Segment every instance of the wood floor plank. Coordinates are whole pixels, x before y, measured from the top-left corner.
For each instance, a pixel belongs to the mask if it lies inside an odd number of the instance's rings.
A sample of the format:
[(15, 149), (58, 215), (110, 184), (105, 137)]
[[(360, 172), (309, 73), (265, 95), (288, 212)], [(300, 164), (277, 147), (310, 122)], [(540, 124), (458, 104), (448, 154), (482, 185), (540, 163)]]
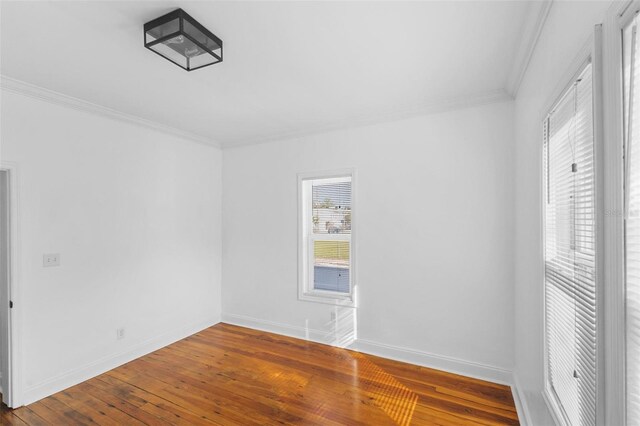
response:
[(215, 424), (227, 424), (240, 425), (244, 419), (246, 425), (260, 425), (260, 421), (252, 417), (243, 418), (244, 414), (240, 411), (235, 411), (224, 405), (226, 401), (220, 400), (220, 395), (212, 394), (205, 394), (182, 383), (174, 378), (166, 378), (170, 383), (160, 380), (152, 370), (140, 374), (128, 364), (108, 373), (108, 375), (119, 379), (168, 401), (201, 418), (210, 421)]
[(175, 425), (231, 426), (274, 425), (422, 425), (459, 426), (482, 425), (490, 426), (519, 424), (511, 389), (507, 386), (289, 337), (221, 323), (87, 381), (25, 407), (14, 410), (0, 407), (0, 423), (11, 425), (148, 425), (152, 426)]
[(164, 426), (169, 424), (169, 422), (162, 419), (141, 409), (141, 408), (128, 401), (117, 396), (111, 390), (107, 391), (101, 389), (95, 385), (95, 382), (85, 382), (77, 386), (79, 390), (119, 410), (133, 418), (138, 420), (142, 423), (149, 426)]
[(88, 408), (82, 412), (77, 411), (63, 403), (60, 399), (60, 394), (55, 394), (39, 401), (42, 405), (46, 406), (51, 412), (62, 415), (64, 420), (63, 420), (66, 424), (87, 425), (98, 425), (91, 417), (91, 410)]
[(5, 412), (1, 412), (0, 415), (0, 424), (3, 425), (10, 425), (23, 426), (27, 425), (27, 423), (17, 416), (12, 413), (12, 412), (7, 411)]
[[(313, 379), (314, 385), (305, 387), (305, 393), (311, 400), (322, 401), (332, 400), (334, 405), (338, 405), (351, 404), (351, 406), (358, 406), (356, 410), (351, 410), (347, 407), (343, 407), (342, 411), (351, 412), (360, 415), (362, 413), (366, 420), (362, 420), (366, 424), (372, 419), (378, 417), (382, 417), (375, 420), (380, 424), (384, 424), (391, 421), (384, 413), (376, 409), (367, 416), (364, 412), (368, 408), (362, 405), (361, 401), (352, 401), (343, 394), (353, 385), (354, 377), (349, 375), (339, 375), (337, 380), (330, 382), (331, 379), (322, 374), (315, 374), (306, 380), (306, 386)], [(234, 362), (233, 366), (228, 366), (221, 365), (224, 375), (232, 374), (235, 379), (242, 380), (243, 372), (250, 371), (258, 371), (262, 377), (274, 377), (274, 372), (280, 375), (278, 369), (287, 368), (291, 370), (291, 366), (287, 367), (276, 363), (267, 362), (263, 359), (235, 353), (233, 358)], [(248, 379), (252, 384), (260, 384), (260, 378), (255, 376)], [(285, 389), (279, 381), (277, 389), (281, 391)], [(249, 363), (255, 363), (259, 365), (249, 365)], [(369, 385), (376, 384), (370, 381)], [(238, 368), (244, 366), (244, 370)], [(350, 419), (342, 419), (343, 422)], [(357, 419), (351, 417), (352, 421)], [(261, 371), (261, 367), (266, 369)], [(299, 373), (294, 375), (299, 377)], [(273, 378), (272, 384), (268, 386), (273, 386)], [(322, 384), (318, 385), (320, 381)]]
[(26, 423), (33, 426), (45, 426), (49, 424), (43, 419), (39, 416), (28, 407), (21, 407), (15, 410), (12, 410), (12, 413)]
[(169, 423), (182, 426), (195, 425), (207, 426), (225, 424), (235, 424), (230, 422), (224, 423), (217, 423), (205, 417), (195, 414), (168, 400), (154, 394), (151, 389), (141, 389), (120, 380), (110, 375), (107, 374), (98, 376), (97, 380), (91, 380), (91, 385), (124, 398), (130, 403), (136, 406), (145, 412), (155, 416)]
[(251, 395), (241, 395), (237, 389), (226, 387), (220, 383), (213, 380), (204, 381), (200, 376), (190, 375), (184, 367), (178, 369), (174, 368), (168, 368), (164, 365), (149, 362), (144, 358), (131, 363), (126, 367), (131, 368), (133, 372), (150, 376), (171, 386), (172, 390), (179, 389), (184, 393), (191, 395), (197, 395), (200, 400), (209, 407), (214, 407), (226, 417), (242, 421), (246, 415), (264, 422), (271, 420), (275, 420), (285, 424), (299, 422), (301, 418), (289, 415), (275, 406), (262, 403)]
[[(270, 374), (264, 374), (260, 376), (239, 374), (227, 375), (228, 370), (218, 370), (200, 361), (186, 367), (188, 371), (182, 372), (196, 379), (202, 379), (208, 383), (219, 382), (226, 392), (242, 397), (244, 401), (259, 401), (264, 404), (271, 404), (297, 418), (296, 424), (303, 420), (305, 424), (315, 424), (319, 423), (323, 425), (340, 424), (357, 421), (352, 417), (342, 416), (339, 410), (330, 410), (326, 413), (312, 401), (335, 400), (334, 406), (347, 404), (351, 401), (343, 395), (338, 393), (328, 394), (328, 387), (323, 396), (319, 394), (320, 387), (314, 392), (306, 394), (307, 398), (299, 398), (299, 392), (302, 387), (297, 380), (289, 380), (285, 377), (276, 377)], [(167, 356), (148, 357), (146, 361), (162, 363), (169, 361), (183, 364), (189, 359), (173, 353)], [(369, 420), (377, 414), (377, 410), (369, 414)], [(312, 378), (308, 378), (304, 384), (309, 383)], [(361, 403), (357, 400), (356, 405)]]
[(92, 421), (103, 426), (115, 426), (123, 424), (134, 426), (144, 426), (144, 423), (137, 419), (130, 416), (117, 408), (102, 401), (80, 390), (77, 385), (56, 394), (57, 398), (66, 405), (90, 417)]

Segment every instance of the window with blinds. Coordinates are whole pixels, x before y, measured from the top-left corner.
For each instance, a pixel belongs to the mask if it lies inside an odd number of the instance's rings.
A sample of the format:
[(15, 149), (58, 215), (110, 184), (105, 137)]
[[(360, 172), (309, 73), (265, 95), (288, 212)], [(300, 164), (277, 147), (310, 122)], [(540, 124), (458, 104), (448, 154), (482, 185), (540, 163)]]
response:
[(589, 63), (550, 112), (544, 123), (545, 233), (545, 296), (546, 388), (558, 415), (568, 425), (595, 425), (596, 414), (596, 234), (592, 71)]
[(352, 271), (353, 260), (352, 255), (352, 176), (348, 175), (332, 176), (316, 176), (300, 179), (301, 221), (301, 296), (321, 297), (338, 299), (351, 297), (353, 276)]
[(638, 50), (637, 20), (634, 20), (624, 31), (623, 43), (624, 47), (624, 68), (625, 134), (625, 215), (626, 297), (626, 416), (628, 425), (635, 425), (640, 424), (640, 142), (640, 93), (638, 86), (640, 75), (640, 56)]

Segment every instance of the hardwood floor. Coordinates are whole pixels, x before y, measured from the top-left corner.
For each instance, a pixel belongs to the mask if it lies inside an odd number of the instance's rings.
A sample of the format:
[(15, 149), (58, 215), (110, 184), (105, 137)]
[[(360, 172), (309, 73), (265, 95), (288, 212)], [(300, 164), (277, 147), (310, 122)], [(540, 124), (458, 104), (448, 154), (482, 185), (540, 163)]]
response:
[(0, 423), (11, 425), (71, 425), (80, 424), (119, 425), (256, 425), (289, 424), (332, 425), (519, 425), (510, 388), (505, 386), (315, 343), (226, 324), (219, 324), (85, 382), (25, 407), (14, 410), (0, 409)]

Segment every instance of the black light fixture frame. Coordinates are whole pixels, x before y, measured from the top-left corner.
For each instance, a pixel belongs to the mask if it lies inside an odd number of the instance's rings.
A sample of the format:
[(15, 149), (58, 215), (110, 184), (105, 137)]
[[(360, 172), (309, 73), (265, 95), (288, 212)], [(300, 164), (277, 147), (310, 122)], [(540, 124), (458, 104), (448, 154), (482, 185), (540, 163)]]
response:
[[(223, 61), (223, 41), (215, 35), (192, 17), (182, 9), (179, 8), (171, 12), (144, 24), (143, 35), (144, 46), (153, 52), (184, 70), (191, 71), (203, 68), (208, 66), (217, 64)], [(218, 60), (218, 61), (207, 64), (194, 68), (185, 68), (179, 64), (156, 51), (150, 47), (181, 35), (185, 37)], [(220, 47), (220, 55), (216, 54), (184, 31), (184, 21), (187, 21), (206, 36), (216, 42)], [(146, 40), (146, 33), (153, 28), (154, 28), (176, 19), (179, 19), (179, 27), (178, 31), (172, 33), (147, 43)]]

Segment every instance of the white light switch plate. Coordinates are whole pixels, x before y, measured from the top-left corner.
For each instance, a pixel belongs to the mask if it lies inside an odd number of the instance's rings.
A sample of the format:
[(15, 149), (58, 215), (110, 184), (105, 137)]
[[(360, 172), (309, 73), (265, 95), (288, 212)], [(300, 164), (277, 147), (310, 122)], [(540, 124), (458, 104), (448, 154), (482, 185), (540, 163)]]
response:
[(48, 267), (59, 266), (60, 264), (60, 255), (58, 254), (45, 254), (43, 257), (43, 265), (44, 267)]

